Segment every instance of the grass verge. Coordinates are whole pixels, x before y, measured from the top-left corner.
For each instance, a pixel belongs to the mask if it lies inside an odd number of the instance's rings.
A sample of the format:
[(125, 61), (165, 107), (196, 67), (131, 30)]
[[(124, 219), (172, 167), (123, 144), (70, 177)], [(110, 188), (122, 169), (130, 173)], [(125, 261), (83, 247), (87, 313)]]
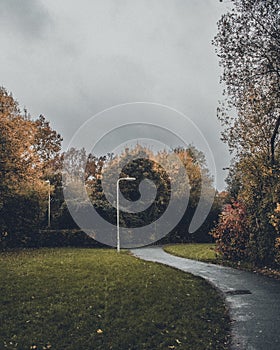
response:
[(171, 254), (185, 258), (202, 261), (206, 262), (217, 263), (221, 262), (221, 259), (220, 259), (215, 251), (215, 244), (207, 243), (197, 243), (191, 244), (177, 244), (164, 246), (163, 249), (167, 252)]
[(150, 349), (189, 349), (193, 350), (220, 349), (227, 349), (229, 340), (229, 318), (222, 299), (215, 289), (202, 279), (168, 267), (139, 260), (125, 253), (117, 254), (114, 250), (104, 249), (66, 249), (46, 249), (4, 253), (0, 253), (0, 276), (1, 280), (0, 295), (1, 310), (0, 315), (0, 349), (50, 349), (54, 350), (101, 349), (125, 350)]
[(275, 269), (267, 267), (258, 267), (248, 262), (234, 261), (228, 261), (221, 258), (215, 251), (215, 244), (207, 243), (197, 243), (191, 244), (179, 244), (167, 245), (163, 247), (166, 252), (180, 257), (211, 263), (218, 264), (239, 269), (261, 274), (268, 276), (275, 279), (280, 279), (280, 269)]

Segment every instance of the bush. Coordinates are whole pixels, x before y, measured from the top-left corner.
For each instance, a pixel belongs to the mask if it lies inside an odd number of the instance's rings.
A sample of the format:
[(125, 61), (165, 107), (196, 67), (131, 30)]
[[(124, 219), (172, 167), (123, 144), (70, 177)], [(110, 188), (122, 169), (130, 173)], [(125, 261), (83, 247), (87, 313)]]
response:
[(234, 203), (225, 205), (224, 209), (220, 215), (220, 219), (218, 224), (210, 233), (216, 241), (217, 251), (221, 254), (224, 259), (236, 261), (244, 260), (248, 260), (248, 253), (249, 231), (248, 227), (245, 207), (242, 203), (234, 202)]
[(5, 204), (0, 211), (0, 248), (3, 249), (7, 248), (24, 247), (29, 245), (31, 241), (33, 241), (38, 231), (38, 227), (40, 219), (40, 208), (39, 199), (35, 194), (25, 195), (15, 194), (7, 198), (6, 199)]
[(100, 243), (92, 238), (82, 231), (78, 229), (71, 230), (67, 229), (63, 230), (40, 230), (32, 233), (32, 239), (27, 239), (24, 241), (15, 240), (15, 238), (12, 234), (10, 238), (6, 233), (2, 234), (2, 238), (0, 240), (0, 250), (8, 250), (13, 249), (24, 248), (59, 247), (74, 247), (97, 248), (102, 248), (106, 247), (104, 244)]
[(65, 229), (63, 230), (40, 230), (38, 234), (38, 239), (32, 244), (41, 247), (94, 247), (92, 248), (99, 247), (104, 247), (106, 246), (90, 237), (80, 229), (72, 229), (74, 230)]

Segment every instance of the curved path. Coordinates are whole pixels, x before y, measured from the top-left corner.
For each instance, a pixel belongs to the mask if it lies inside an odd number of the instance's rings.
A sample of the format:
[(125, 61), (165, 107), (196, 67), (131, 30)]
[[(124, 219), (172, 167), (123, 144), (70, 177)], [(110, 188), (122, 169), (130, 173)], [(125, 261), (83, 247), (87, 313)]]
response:
[(233, 343), (232, 350), (280, 350), (280, 281), (274, 280), (268, 277), (227, 267), (206, 263), (178, 257), (168, 254), (160, 247), (150, 247), (145, 248), (131, 249), (133, 255), (145, 260), (157, 262), (168, 265), (204, 278), (209, 281), (224, 293), (225, 297), (230, 309), (231, 317), (233, 321), (232, 330)]

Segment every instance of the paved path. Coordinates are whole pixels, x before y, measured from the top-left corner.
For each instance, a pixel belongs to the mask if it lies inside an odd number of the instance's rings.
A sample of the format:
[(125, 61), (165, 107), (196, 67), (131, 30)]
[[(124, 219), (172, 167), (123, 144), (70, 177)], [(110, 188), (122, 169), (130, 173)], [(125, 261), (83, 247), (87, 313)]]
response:
[(196, 261), (173, 256), (164, 252), (161, 247), (149, 247), (147, 248), (132, 249), (132, 253), (138, 257), (147, 260), (161, 263), (168, 265), (204, 278), (208, 280), (224, 293), (231, 312), (231, 317), (234, 322), (232, 327), (233, 345), (234, 350), (280, 350), (280, 282), (267, 277), (248, 272), (226, 267)]

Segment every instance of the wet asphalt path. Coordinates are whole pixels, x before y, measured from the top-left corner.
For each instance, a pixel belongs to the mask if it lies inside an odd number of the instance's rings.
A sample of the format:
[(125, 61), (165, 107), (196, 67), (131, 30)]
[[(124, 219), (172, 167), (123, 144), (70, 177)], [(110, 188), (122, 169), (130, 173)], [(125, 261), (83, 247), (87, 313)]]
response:
[(280, 350), (280, 281), (274, 280), (268, 277), (227, 267), (195, 261), (174, 256), (168, 254), (160, 247), (149, 247), (147, 248), (140, 248), (131, 250), (134, 255), (145, 260), (157, 262), (168, 265), (204, 278), (210, 282), (223, 292), (231, 312), (231, 317), (233, 321), (232, 329), (233, 345), (232, 350)]

